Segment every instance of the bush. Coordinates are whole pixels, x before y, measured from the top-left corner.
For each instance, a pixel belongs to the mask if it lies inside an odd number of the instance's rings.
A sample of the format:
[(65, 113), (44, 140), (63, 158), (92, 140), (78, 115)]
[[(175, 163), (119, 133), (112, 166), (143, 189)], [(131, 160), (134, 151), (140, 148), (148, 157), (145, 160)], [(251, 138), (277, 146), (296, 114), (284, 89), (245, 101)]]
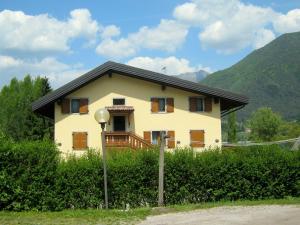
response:
[(57, 198), (59, 199), (59, 204), (58, 209), (73, 208), (98, 208), (102, 204), (102, 200), (104, 195), (103, 190), (103, 178), (102, 161), (100, 155), (91, 152), (87, 152), (89, 153), (80, 158), (72, 157), (65, 161), (65, 160), (61, 162), (58, 168), (56, 183)]
[[(253, 147), (206, 151), (201, 153), (196, 153), (189, 149), (177, 150), (165, 153), (165, 204), (195, 203), (211, 201), (227, 200), (281, 198), (288, 196), (300, 196), (300, 151), (292, 151), (275, 146), (258, 146)], [(91, 151), (79, 158), (71, 157), (66, 160), (59, 161), (57, 151), (51, 143), (45, 142), (26, 142), (18, 144), (7, 143), (0, 146), (0, 186), (1, 190), (0, 201), (0, 209), (13, 210), (58, 210), (70, 208), (97, 208), (102, 206), (104, 197), (103, 188), (103, 175), (101, 155)], [(157, 205), (158, 185), (158, 161), (159, 153), (158, 149), (140, 151), (124, 150), (120, 152), (110, 151), (107, 159), (108, 169), (108, 184), (109, 204), (111, 208), (124, 208), (127, 203), (132, 207)]]
[(17, 211), (24, 210), (51, 210), (56, 207), (55, 198), (56, 193), (54, 188), (58, 163), (58, 152), (54, 144), (49, 141), (26, 142), (14, 143), (10, 141), (6, 141), (2, 140), (0, 144), (0, 209), (13, 210)]

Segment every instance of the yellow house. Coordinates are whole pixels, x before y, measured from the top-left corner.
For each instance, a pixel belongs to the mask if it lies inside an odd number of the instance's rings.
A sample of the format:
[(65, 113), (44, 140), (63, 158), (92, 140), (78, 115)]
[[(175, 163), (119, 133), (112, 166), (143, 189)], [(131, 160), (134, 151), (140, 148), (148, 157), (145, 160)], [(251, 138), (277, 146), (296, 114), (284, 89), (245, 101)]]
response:
[(33, 111), (54, 119), (55, 125), (55, 139), (62, 153), (67, 154), (74, 153), (78, 154), (82, 153), (88, 148), (101, 149), (101, 128), (94, 118), (95, 111), (100, 108), (106, 108), (110, 114), (110, 119), (106, 127), (105, 144), (109, 147), (127, 147), (138, 148), (147, 147), (159, 143), (159, 131), (165, 131), (169, 138), (167, 142), (167, 148), (183, 147), (204, 148), (221, 146), (221, 117), (226, 114), (245, 106), (248, 102), (248, 97), (219, 89), (209, 87), (196, 83), (187, 81), (170, 76), (113, 62), (107, 62), (61, 87), (36, 101), (32, 105)]

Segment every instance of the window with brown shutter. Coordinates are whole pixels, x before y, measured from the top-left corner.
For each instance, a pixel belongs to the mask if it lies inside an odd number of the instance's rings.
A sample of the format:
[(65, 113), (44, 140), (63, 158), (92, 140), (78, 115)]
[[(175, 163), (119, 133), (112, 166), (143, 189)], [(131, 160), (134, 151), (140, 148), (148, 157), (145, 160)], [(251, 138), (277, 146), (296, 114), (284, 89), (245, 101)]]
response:
[(190, 133), (190, 143), (191, 141), (190, 146), (193, 147), (203, 147), (205, 146), (204, 141), (204, 130), (191, 130)]
[(158, 112), (159, 110), (159, 105), (158, 98), (151, 98), (151, 112)]
[(211, 112), (212, 110), (212, 98), (210, 97), (206, 97), (204, 101), (205, 103), (205, 107), (204, 108), (205, 112)]
[(168, 148), (175, 148), (175, 131), (168, 131), (167, 134), (169, 138), (167, 139), (168, 141)]
[(194, 97), (190, 97), (189, 100), (189, 108), (191, 112), (196, 112), (196, 98)]
[(169, 113), (174, 112), (174, 98), (167, 98), (167, 112)]
[(189, 108), (191, 112), (202, 112), (204, 111), (204, 107), (203, 98), (201, 97), (195, 96), (197, 97), (190, 97), (189, 100)]
[(144, 140), (148, 142), (149, 143), (151, 143), (151, 132), (149, 131), (144, 131)]
[(65, 97), (62, 101), (61, 106), (61, 111), (63, 114), (67, 114), (70, 113), (70, 99), (66, 98)]
[(87, 142), (87, 138), (88, 134), (87, 132), (73, 132), (72, 137), (73, 135), (73, 149), (76, 150), (84, 150), (88, 148)]
[(80, 104), (79, 113), (82, 114), (87, 114), (88, 112), (88, 100), (87, 98), (83, 98), (81, 99), (80, 100)]

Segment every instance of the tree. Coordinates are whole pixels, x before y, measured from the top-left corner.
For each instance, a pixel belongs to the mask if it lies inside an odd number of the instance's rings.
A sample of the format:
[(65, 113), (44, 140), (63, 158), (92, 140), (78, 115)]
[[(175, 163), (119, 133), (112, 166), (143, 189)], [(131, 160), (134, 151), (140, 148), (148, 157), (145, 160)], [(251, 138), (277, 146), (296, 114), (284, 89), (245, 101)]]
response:
[(270, 141), (278, 134), (279, 128), (282, 122), (281, 116), (277, 114), (272, 111), (271, 108), (266, 107), (262, 107), (253, 113), (249, 121), (249, 126), (251, 130), (251, 134), (250, 137), (252, 140), (263, 141)]
[(34, 114), (31, 109), (31, 104), (33, 101), (50, 92), (51, 90), (48, 79), (47, 78), (39, 77), (32, 79), (28, 74), (24, 79), (19, 81), (15, 78), (12, 79), (9, 85), (3, 87), (0, 93), (0, 127), (2, 131), (7, 137), (17, 141), (26, 139), (27, 140), (35, 140), (43, 138), (49, 138), (53, 136), (53, 122), (48, 118), (38, 115)]
[(228, 137), (228, 142), (233, 143), (237, 142), (237, 131), (236, 118), (236, 114), (235, 112), (228, 114), (228, 125), (227, 129)]

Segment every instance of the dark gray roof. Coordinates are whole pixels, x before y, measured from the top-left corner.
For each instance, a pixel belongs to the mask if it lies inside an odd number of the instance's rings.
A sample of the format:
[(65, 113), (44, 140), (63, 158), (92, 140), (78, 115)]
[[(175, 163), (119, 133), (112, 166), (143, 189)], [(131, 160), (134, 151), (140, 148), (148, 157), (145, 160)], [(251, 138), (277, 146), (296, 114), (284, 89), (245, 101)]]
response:
[(245, 96), (220, 89), (209, 87), (201, 84), (188, 81), (180, 79), (175, 77), (162, 74), (114, 62), (109, 61), (90, 71), (57, 89), (54, 91), (42, 97), (36, 101), (32, 103), (32, 110), (42, 114), (53, 118), (54, 110), (53, 103), (58, 100), (100, 77), (106, 75), (106, 74), (117, 73), (121, 75), (127, 76), (152, 82), (160, 84), (166, 86), (172, 87), (184, 90), (195, 93), (213, 97), (217, 97), (221, 99), (221, 110), (226, 110), (248, 104), (248, 98)]

